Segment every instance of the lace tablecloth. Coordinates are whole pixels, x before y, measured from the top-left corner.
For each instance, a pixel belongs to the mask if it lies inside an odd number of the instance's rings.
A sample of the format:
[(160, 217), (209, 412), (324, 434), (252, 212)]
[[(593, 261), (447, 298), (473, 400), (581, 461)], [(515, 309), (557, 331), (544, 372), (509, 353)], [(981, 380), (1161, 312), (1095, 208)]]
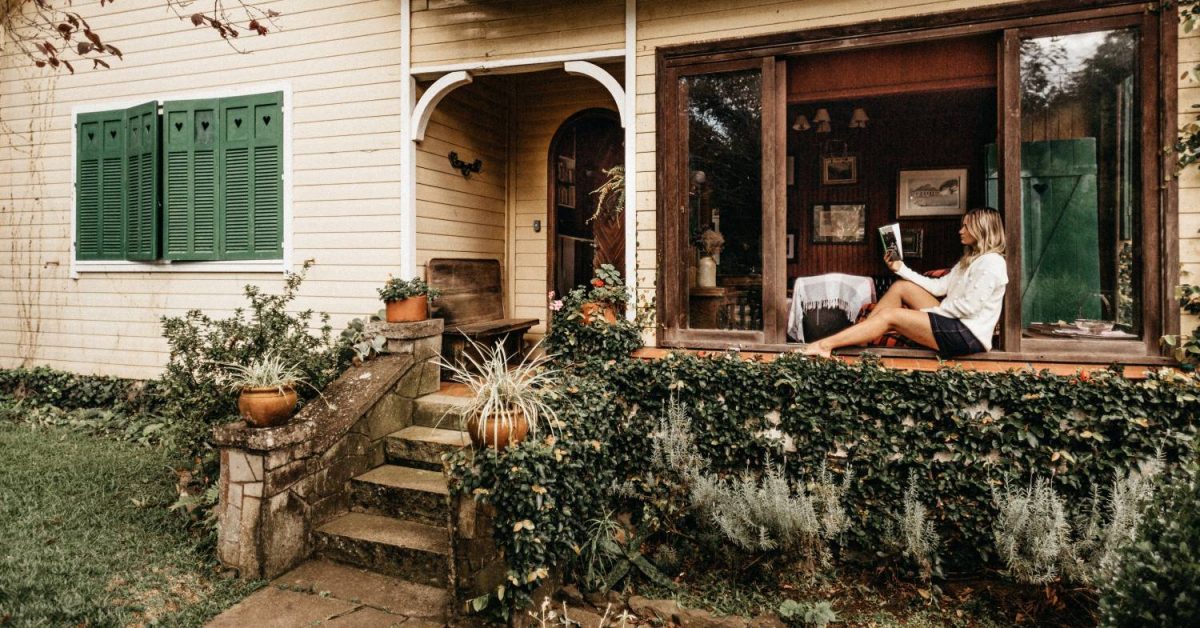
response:
[(874, 281), (869, 277), (836, 273), (797, 278), (793, 287), (788, 323), (788, 335), (805, 343), (802, 321), (805, 311), (820, 308), (836, 308), (843, 311), (852, 323), (866, 305), (875, 301)]

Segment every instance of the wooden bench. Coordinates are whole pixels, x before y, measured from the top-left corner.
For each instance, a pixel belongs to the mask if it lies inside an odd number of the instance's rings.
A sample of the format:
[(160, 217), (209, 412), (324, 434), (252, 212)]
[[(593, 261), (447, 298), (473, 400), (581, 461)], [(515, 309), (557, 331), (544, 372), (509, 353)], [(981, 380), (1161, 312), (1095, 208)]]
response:
[(451, 363), (461, 363), (473, 342), (490, 347), (502, 341), (510, 358), (522, 355), (522, 336), (533, 326), (539, 323), (539, 319), (504, 318), (503, 295), (500, 263), (496, 260), (436, 258), (427, 262), (427, 281), (431, 286), (441, 290), (442, 294), (434, 304), (434, 316), (443, 318), (445, 326), (442, 351), (443, 359)]

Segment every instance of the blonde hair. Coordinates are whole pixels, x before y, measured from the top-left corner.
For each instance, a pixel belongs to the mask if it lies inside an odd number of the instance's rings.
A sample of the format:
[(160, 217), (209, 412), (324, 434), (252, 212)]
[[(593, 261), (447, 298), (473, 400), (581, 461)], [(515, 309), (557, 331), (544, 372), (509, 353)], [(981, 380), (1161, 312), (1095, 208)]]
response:
[(963, 255), (958, 264), (964, 268), (980, 256), (990, 253), (997, 253), (1004, 256), (1006, 248), (1006, 239), (1000, 211), (990, 207), (983, 207), (970, 210), (963, 219), (963, 223), (970, 235), (976, 239), (975, 244), (965, 246)]

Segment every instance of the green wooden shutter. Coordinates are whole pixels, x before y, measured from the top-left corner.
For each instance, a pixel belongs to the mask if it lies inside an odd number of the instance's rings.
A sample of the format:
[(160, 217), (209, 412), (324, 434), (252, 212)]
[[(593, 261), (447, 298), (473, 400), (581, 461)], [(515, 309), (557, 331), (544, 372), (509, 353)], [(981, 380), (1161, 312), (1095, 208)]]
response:
[(76, 258), (80, 260), (118, 260), (124, 258), (124, 226), (126, 175), (124, 164), (125, 153), (124, 110), (80, 114), (77, 121), (76, 228)]
[(151, 102), (126, 110), (126, 143), (125, 147), (127, 176), (125, 224), (125, 258), (131, 260), (153, 260), (158, 258), (159, 198), (158, 156), (159, 136), (158, 102)]
[(282, 257), (283, 206), (282, 191), (282, 92), (222, 99), (220, 103), (222, 207), (223, 259), (276, 259)]
[(218, 177), (219, 139), (218, 100), (175, 101), (164, 103), (163, 189), (163, 257), (172, 260), (214, 260), (220, 258), (219, 216), (220, 182)]

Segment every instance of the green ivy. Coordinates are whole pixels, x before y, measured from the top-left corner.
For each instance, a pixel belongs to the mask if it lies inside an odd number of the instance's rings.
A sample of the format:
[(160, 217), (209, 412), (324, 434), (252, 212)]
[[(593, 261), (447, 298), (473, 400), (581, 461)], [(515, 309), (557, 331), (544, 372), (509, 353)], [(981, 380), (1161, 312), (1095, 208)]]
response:
[[(638, 526), (659, 534), (649, 545), (698, 534), (677, 489), (651, 471), (652, 437), (672, 395), (687, 404), (698, 448), (720, 474), (761, 467), (766, 456), (782, 461), (786, 474), (798, 481), (810, 476), (821, 463), (853, 468), (855, 480), (847, 500), (856, 521), (844, 548), (873, 556), (889, 513), (900, 505), (910, 474), (917, 478), (919, 498), (927, 504), (946, 543), (942, 557), (953, 570), (976, 569), (991, 561), (992, 488), (1005, 479), (1023, 480), (1035, 475), (1052, 476), (1056, 490), (1078, 505), (1090, 500), (1094, 488), (1107, 486), (1115, 475), (1161, 450), (1169, 461), (1178, 461), (1189, 449), (1200, 413), (1200, 391), (1194, 377), (1165, 370), (1138, 381), (1124, 378), (1118, 369), (1067, 377), (1042, 372), (978, 373), (949, 367), (933, 372), (894, 370), (870, 360), (857, 364), (785, 356), (773, 362), (745, 361), (731, 354), (706, 357), (672, 355), (657, 361), (622, 359), (567, 371), (561, 392), (553, 401), (563, 426), (556, 435), (507, 449), (463, 454), (452, 466), (455, 490), (496, 507), (494, 536), (510, 570), (503, 598), (517, 609), (547, 573), (557, 568), (570, 569), (587, 537), (587, 522), (614, 512), (630, 512)], [(785, 452), (780, 435), (791, 440)]]

